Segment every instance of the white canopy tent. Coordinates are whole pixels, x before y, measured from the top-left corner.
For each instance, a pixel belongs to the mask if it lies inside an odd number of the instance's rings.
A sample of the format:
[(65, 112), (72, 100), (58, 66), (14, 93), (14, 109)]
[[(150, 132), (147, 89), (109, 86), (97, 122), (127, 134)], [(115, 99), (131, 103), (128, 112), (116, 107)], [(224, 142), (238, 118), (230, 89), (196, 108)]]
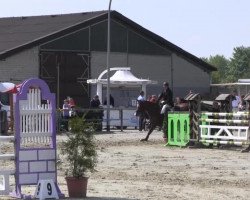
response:
[(4, 82), (0, 83), (0, 92), (3, 93), (15, 93), (17, 92), (17, 88), (15, 84), (13, 83), (7, 82)]
[[(134, 76), (131, 72), (129, 67), (117, 67), (115, 68), (110, 68), (110, 71), (116, 71), (112, 77), (110, 77), (110, 87), (117, 87), (121, 86), (130, 87), (141, 87), (141, 88), (145, 93), (145, 97), (146, 95), (146, 85), (151, 84), (157, 84), (157, 81), (153, 81), (148, 79), (140, 79)], [(97, 79), (88, 79), (87, 82), (89, 84), (97, 84), (97, 95), (98, 95), (101, 102), (102, 102), (102, 91), (103, 85), (106, 86), (107, 84), (107, 79), (103, 79), (103, 77), (107, 72), (107, 70), (106, 70), (102, 72)]]

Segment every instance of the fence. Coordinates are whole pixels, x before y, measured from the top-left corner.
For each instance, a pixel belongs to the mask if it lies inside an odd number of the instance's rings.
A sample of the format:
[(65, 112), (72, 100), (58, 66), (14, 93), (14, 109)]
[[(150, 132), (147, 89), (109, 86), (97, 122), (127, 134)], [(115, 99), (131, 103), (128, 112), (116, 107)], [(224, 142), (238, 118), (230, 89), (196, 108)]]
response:
[(242, 145), (249, 144), (249, 113), (244, 113), (240, 112), (236, 113), (218, 113), (206, 112), (201, 114), (201, 118), (200, 120), (203, 124), (200, 125), (200, 132), (201, 142), (211, 143), (216, 144), (229, 144)]
[[(7, 147), (7, 145), (12, 144), (11, 150), (12, 149), (14, 149), (14, 136), (0, 136), (0, 162), (2, 163), (6, 161), (9, 161), (10, 164), (11, 162), (13, 166), (15, 166), (14, 163), (15, 156), (14, 152), (9, 152)], [(15, 169), (10, 169), (1, 164), (0, 173), (0, 195), (8, 195), (10, 192), (9, 181), (10, 183), (10, 176), (15, 174)]]
[[(139, 122), (137, 117), (135, 116), (136, 108), (111, 108), (110, 111), (110, 121), (109, 125), (118, 129), (121, 129), (121, 131), (127, 127), (134, 128), (136, 129), (139, 125)], [(107, 110), (108, 109), (104, 108), (104, 114), (103, 123), (103, 127), (106, 127), (107, 123)]]
[[(128, 127), (137, 129), (139, 123), (138, 119), (135, 115), (136, 110), (134, 109), (136, 108), (110, 108), (110, 127), (113, 128), (119, 129), (122, 131)], [(85, 115), (85, 117), (89, 122), (93, 122), (97, 131), (100, 131), (106, 128), (107, 122), (107, 108), (103, 108), (93, 109), (86, 108), (80, 109), (79, 108), (73, 111), (77, 114), (76, 115), (81, 117), (81, 116)], [(65, 131), (64, 127), (65, 119), (62, 118), (62, 114), (60, 110), (58, 113), (57, 111), (57, 123), (58, 131)]]

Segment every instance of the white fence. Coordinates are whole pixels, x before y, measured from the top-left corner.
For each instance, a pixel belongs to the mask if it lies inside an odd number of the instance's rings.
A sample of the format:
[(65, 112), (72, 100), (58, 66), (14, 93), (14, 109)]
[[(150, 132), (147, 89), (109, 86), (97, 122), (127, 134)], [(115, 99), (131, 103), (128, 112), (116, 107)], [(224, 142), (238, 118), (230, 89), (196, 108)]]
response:
[(51, 104), (48, 100), (46, 104), (42, 104), (41, 101), (41, 93), (40, 89), (30, 89), (28, 94), (27, 95), (27, 100), (20, 100), (20, 130), (21, 144), (24, 145), (28, 143), (50, 144), (52, 135), (51, 116), (52, 111)]
[[(244, 145), (249, 143), (249, 113), (213, 113), (205, 112), (207, 113), (202, 113), (200, 121), (204, 123), (198, 127), (200, 127), (200, 134), (201, 140), (202, 142), (213, 143), (227, 144)], [(213, 117), (212, 119), (207, 117)], [(236, 118), (240, 118), (241, 119), (236, 119)]]
[(14, 136), (0, 136), (0, 164), (1, 162), (0, 171), (0, 195), (9, 195), (10, 191), (9, 183), (10, 177), (10, 175), (14, 175), (15, 173), (15, 169), (12, 170), (8, 168), (9, 169), (4, 168), (3, 163), (5, 162), (12, 161), (13, 163), (13, 167), (15, 166), (14, 163), (15, 156), (13, 152), (8, 152), (6, 149), (8, 149), (7, 147), (8, 145), (12, 145), (12, 148), (14, 152)]

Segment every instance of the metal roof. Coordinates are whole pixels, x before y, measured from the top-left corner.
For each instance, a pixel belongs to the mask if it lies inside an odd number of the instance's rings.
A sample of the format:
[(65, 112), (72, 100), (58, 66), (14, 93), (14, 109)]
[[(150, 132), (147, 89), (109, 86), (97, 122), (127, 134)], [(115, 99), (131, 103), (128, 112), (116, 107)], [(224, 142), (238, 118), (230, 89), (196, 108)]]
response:
[(33, 42), (66, 29), (73, 26), (97, 17), (106, 13), (106, 11), (99, 11), (97, 12), (78, 13), (72, 14), (52, 15), (38, 16), (22, 17), (0, 18), (0, 54), (3, 54), (8, 51), (19, 47)]
[[(22, 17), (0, 18), (0, 59), (3, 59), (9, 56), (28, 48), (38, 45), (79, 29), (98, 22), (107, 19), (108, 15), (108, 11), (97, 11), (93, 12), (77, 13), (69, 14), (36, 16)], [(190, 60), (195, 64), (203, 66), (204, 70), (213, 71), (218, 70), (213, 66), (207, 63), (195, 56), (177, 46), (163, 38), (144, 28), (138, 24), (127, 18), (121, 14), (115, 11), (111, 11), (111, 18), (119, 21), (125, 25), (132, 28), (137, 31), (141, 32), (145, 37), (149, 38), (164, 48), (168, 49), (174, 52), (178, 55)]]

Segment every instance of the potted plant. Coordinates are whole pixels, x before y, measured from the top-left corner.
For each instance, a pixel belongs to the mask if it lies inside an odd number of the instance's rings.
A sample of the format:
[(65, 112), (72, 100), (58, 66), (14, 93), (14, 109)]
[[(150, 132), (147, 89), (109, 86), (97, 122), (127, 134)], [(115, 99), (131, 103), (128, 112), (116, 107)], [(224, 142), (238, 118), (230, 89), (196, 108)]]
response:
[(69, 197), (86, 197), (87, 186), (88, 178), (86, 172), (93, 172), (97, 162), (97, 157), (96, 146), (94, 140), (94, 133), (93, 124), (86, 122), (85, 117), (75, 117), (70, 119), (69, 123), (70, 131), (68, 134), (68, 139), (61, 144), (61, 148), (63, 155), (65, 155), (68, 162), (68, 166), (66, 172), (66, 180), (68, 188)]

